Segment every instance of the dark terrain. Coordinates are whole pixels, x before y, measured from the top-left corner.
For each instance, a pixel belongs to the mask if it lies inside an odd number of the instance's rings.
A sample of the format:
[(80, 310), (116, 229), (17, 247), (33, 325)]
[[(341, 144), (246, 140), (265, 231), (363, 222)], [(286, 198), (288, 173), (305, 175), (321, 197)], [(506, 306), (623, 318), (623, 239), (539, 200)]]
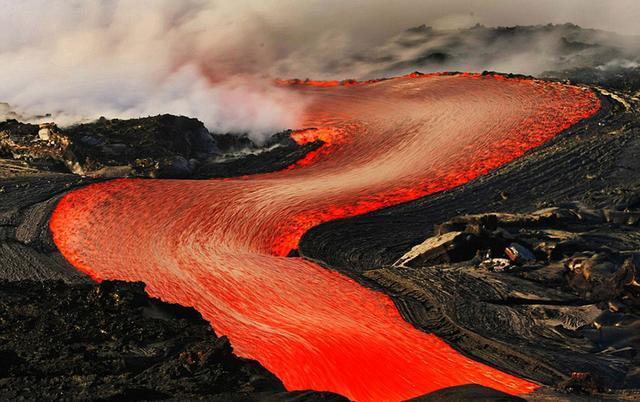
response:
[(236, 357), (227, 337), (217, 337), (209, 325), (194, 309), (166, 303), (148, 296), (144, 291), (144, 284), (106, 281), (99, 284), (84, 284), (70, 285), (54, 281), (36, 282), (0, 282), (0, 400), (43, 400), (62, 399), (101, 400), (147, 400), (154, 399), (237, 401), (343, 401), (342, 397), (328, 393), (306, 392), (287, 392), (281, 381), (255, 361)]
[[(514, 162), (458, 188), (354, 218), (328, 222), (307, 232), (300, 243), (300, 254), (346, 274), (366, 285), (390, 294), (406, 319), (421, 329), (438, 334), (462, 353), (511, 373), (545, 384), (531, 400), (640, 400), (640, 280), (640, 130), (639, 107), (640, 73), (636, 67), (601, 69), (592, 65), (547, 73), (547, 77), (602, 87), (603, 111)], [(284, 131), (263, 144), (255, 144), (246, 136), (210, 133), (195, 119), (167, 115), (131, 120), (106, 120), (65, 128), (32, 125), (12, 120), (0, 123), (0, 359), (0, 399), (79, 399), (341, 400), (334, 395), (310, 392), (286, 393), (281, 382), (256, 362), (238, 358), (224, 336), (219, 338), (195, 311), (147, 297), (141, 284), (110, 282), (97, 285), (71, 267), (57, 251), (48, 229), (49, 217), (60, 196), (72, 189), (112, 177), (139, 177), (197, 179), (245, 175), (282, 169), (322, 144), (297, 145)], [(481, 387), (466, 386), (443, 390), (415, 400), (518, 400)], [(521, 30), (501, 32), (478, 27), (483, 36), (526, 37)], [(570, 38), (564, 44), (577, 52), (580, 37), (573, 26), (564, 27)], [(612, 55), (604, 46), (584, 48), (603, 61)], [(436, 35), (425, 27), (408, 33), (416, 37)]]
[(51, 123), (37, 125), (11, 120), (0, 122), (0, 159), (0, 170), (17, 175), (21, 172), (39, 171), (69, 173), (96, 178), (133, 177), (168, 178), (204, 178), (227, 177), (272, 171), (284, 168), (319, 146), (317, 142), (298, 147), (287, 131), (273, 135), (264, 143), (258, 145), (245, 135), (211, 134), (199, 120), (181, 116), (161, 115), (147, 118), (124, 120), (102, 118), (92, 123), (82, 124), (62, 129)]

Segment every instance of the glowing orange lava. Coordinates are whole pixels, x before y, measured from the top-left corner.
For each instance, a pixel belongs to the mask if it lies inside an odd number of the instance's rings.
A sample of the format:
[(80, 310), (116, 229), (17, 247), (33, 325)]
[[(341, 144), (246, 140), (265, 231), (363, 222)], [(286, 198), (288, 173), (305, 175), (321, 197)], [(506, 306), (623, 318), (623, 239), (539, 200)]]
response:
[(117, 180), (90, 186), (65, 195), (55, 211), (50, 224), (57, 247), (74, 266), (95, 278), (146, 281), (149, 293), (171, 302), (194, 306), (220, 333), (228, 336), (239, 355), (256, 359), (281, 378), (289, 390), (308, 389), (335, 391), (357, 401), (403, 400), (448, 386), (477, 383), (515, 394), (531, 392), (536, 385), (464, 357), (435, 336), (420, 331), (404, 321), (388, 297), (304, 259), (282, 257), (295, 247), (304, 231), (324, 221), (374, 210), (462, 184), (518, 157), (599, 109), (599, 99), (588, 90), (556, 83), (469, 74), (448, 75), (410, 76), (355, 85), (291, 85), (291, 89), (309, 97), (311, 105), (304, 117), (305, 126), (319, 129), (295, 132), (292, 137), (301, 145), (321, 138), (326, 143), (316, 152), (282, 172), (222, 180), (192, 181), (164, 180)]

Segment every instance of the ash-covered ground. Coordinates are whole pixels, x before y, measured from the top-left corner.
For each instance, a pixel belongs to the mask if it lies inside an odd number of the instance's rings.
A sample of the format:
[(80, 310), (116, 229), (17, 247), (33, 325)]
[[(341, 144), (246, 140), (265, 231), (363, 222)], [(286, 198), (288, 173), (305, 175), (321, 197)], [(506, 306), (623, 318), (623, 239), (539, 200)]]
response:
[[(585, 67), (545, 74), (549, 77), (593, 85), (600, 92), (605, 108), (594, 117), (512, 163), (458, 188), (355, 218), (326, 223), (311, 230), (302, 239), (299, 253), (391, 295), (407, 320), (429, 332), (434, 332), (464, 354), (508, 372), (538, 381), (546, 386), (531, 396), (531, 400), (637, 400), (640, 383), (640, 285), (637, 276), (640, 269), (640, 128), (639, 109), (640, 71), (635, 67), (598, 68)], [(0, 280), (0, 355), (5, 363), (0, 369), (0, 396), (7, 398), (159, 399), (278, 400), (340, 400), (339, 396), (310, 392), (286, 394), (281, 382), (257, 363), (237, 358), (225, 338), (219, 338), (195, 311), (166, 304), (146, 296), (141, 285), (109, 282), (97, 285), (71, 267), (54, 247), (48, 228), (49, 217), (60, 196), (76, 188), (113, 177), (188, 178), (229, 177), (283, 169), (321, 144), (298, 145), (284, 132), (259, 145), (242, 136), (210, 134), (198, 120), (166, 115), (132, 120), (106, 120), (62, 129), (54, 125), (39, 126), (12, 120), (0, 123)], [(458, 387), (427, 396), (422, 400), (518, 400), (476, 387)]]

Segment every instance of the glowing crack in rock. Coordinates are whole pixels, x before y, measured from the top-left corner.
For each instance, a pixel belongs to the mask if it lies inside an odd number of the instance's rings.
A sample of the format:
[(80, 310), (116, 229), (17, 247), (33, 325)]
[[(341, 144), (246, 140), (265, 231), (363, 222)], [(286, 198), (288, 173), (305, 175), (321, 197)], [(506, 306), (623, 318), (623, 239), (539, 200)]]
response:
[(288, 390), (307, 389), (335, 391), (357, 401), (403, 400), (449, 386), (476, 383), (515, 394), (533, 391), (537, 385), (464, 357), (435, 336), (416, 329), (402, 318), (388, 296), (361, 286), (347, 277), (303, 259), (285, 257), (306, 230), (327, 220), (359, 214), (460, 185), (522, 155), (572, 125), (595, 113), (601, 107), (598, 98), (589, 90), (557, 83), (468, 74), (413, 76), (356, 84), (290, 85), (291, 90), (309, 97), (311, 104), (304, 117), (305, 127), (317, 127), (292, 134), (300, 144), (320, 138), (327, 144), (284, 171), (232, 179), (197, 181), (124, 179), (95, 184), (66, 195), (55, 210), (50, 225), (57, 246), (72, 265), (96, 279), (117, 279), (147, 282), (149, 293), (170, 302), (193, 306), (213, 325), (217, 333), (227, 335), (239, 355), (257, 360), (282, 379)]

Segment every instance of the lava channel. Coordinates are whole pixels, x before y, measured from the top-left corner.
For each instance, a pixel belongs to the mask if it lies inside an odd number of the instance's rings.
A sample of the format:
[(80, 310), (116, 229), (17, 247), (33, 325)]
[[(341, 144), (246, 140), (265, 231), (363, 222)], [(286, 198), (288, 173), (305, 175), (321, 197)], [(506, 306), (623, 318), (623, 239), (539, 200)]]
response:
[(149, 293), (166, 301), (195, 307), (219, 333), (228, 336), (238, 355), (258, 360), (281, 379), (289, 390), (311, 389), (333, 391), (359, 401), (403, 400), (449, 386), (474, 383), (516, 394), (531, 392), (538, 386), (462, 356), (437, 337), (419, 330), (403, 320), (388, 296), (366, 288), (348, 278), (304, 259), (285, 257), (306, 230), (326, 220), (355, 215), (460, 185), (522, 155), (565, 129), (598, 111), (599, 100), (590, 90), (549, 82), (467, 74), (452, 75), (410, 76), (356, 85), (290, 85), (291, 90), (308, 96), (311, 104), (304, 117), (305, 126), (319, 128), (293, 134), (301, 144), (317, 136), (327, 142), (318, 152), (283, 171), (234, 179), (205, 181), (122, 179), (96, 184), (68, 193), (59, 203), (49, 224), (57, 246), (70, 263), (96, 280), (111, 279), (146, 282)]

